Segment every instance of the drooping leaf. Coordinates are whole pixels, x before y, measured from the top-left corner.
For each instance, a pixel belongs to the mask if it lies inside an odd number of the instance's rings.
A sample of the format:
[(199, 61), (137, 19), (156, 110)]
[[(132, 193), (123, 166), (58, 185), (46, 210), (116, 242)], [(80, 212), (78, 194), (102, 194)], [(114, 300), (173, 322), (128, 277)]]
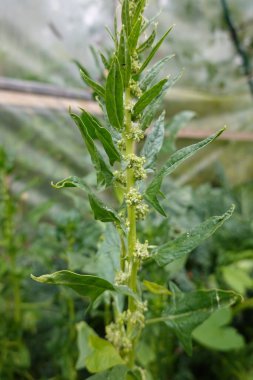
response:
[(165, 112), (163, 112), (153, 126), (145, 141), (145, 143), (141, 152), (141, 156), (144, 156), (146, 159), (144, 167), (147, 168), (153, 167), (152, 166), (156, 159), (158, 154), (160, 151), (162, 147), (164, 138), (164, 126)]
[(167, 162), (162, 167), (155, 176), (154, 178), (148, 186), (145, 193), (145, 199), (160, 213), (165, 216), (166, 216), (165, 212), (161, 206), (157, 198), (161, 191), (160, 192), (161, 187), (164, 177), (170, 174), (182, 163), (187, 159), (216, 139), (225, 129), (225, 127), (218, 132), (203, 140), (202, 141), (179, 150), (171, 156)]
[(79, 353), (78, 360), (76, 366), (77, 369), (87, 368), (91, 373), (95, 373), (104, 371), (112, 367), (124, 364), (122, 359), (112, 344), (104, 339), (100, 338), (92, 328), (88, 326), (87, 322), (81, 321), (77, 326), (78, 337), (77, 335)]
[(156, 115), (163, 101), (164, 96), (168, 89), (172, 87), (181, 76), (181, 73), (176, 76), (176, 77), (169, 79), (168, 80), (164, 85), (161, 92), (160, 93), (149, 105), (145, 110), (142, 117), (141, 122), (141, 126), (143, 130), (146, 130), (150, 125), (152, 121)]
[(197, 342), (210, 349), (220, 351), (224, 351), (237, 350), (242, 349), (245, 345), (244, 337), (233, 327), (227, 326), (232, 320), (232, 311), (230, 308), (218, 310), (214, 313), (201, 325), (196, 328), (193, 332), (193, 337)]
[(91, 193), (88, 194), (90, 205), (93, 211), (95, 219), (104, 222), (114, 222), (120, 224), (120, 220), (115, 211), (107, 206), (93, 194)]
[(68, 287), (72, 289), (80, 295), (89, 298), (93, 301), (104, 292), (107, 290), (114, 291), (115, 289), (113, 285), (109, 282), (103, 279), (96, 276), (90, 275), (84, 275), (78, 274), (67, 270), (63, 270), (50, 274), (43, 275), (38, 277), (31, 275), (31, 278), (36, 281), (41, 283), (57, 285), (62, 285)]
[(154, 294), (159, 295), (170, 295), (172, 294), (170, 290), (169, 290), (165, 287), (159, 284), (145, 280), (144, 279), (143, 284), (148, 291)]
[(163, 320), (174, 332), (183, 345), (187, 353), (191, 356), (192, 350), (192, 340), (191, 336), (194, 329), (201, 324), (215, 311), (222, 308), (228, 307), (242, 300), (241, 296), (231, 291), (213, 290), (200, 290), (183, 294), (174, 284), (171, 284), (170, 288), (173, 294), (171, 301), (163, 314)]
[(154, 80), (157, 76), (162, 70), (163, 66), (171, 59), (176, 55), (172, 54), (171, 54), (160, 60), (151, 68), (148, 70), (140, 81), (140, 88), (144, 91), (150, 86), (152, 85)]
[(139, 76), (148, 65), (155, 55), (157, 51), (160, 47), (172, 29), (172, 27), (169, 28), (169, 29), (158, 42), (151, 51), (150, 53), (142, 65), (138, 73)]
[(222, 226), (225, 221), (230, 218), (235, 208), (233, 204), (227, 212), (220, 216), (214, 216), (208, 219), (204, 222), (198, 225), (186, 233), (183, 234), (174, 240), (162, 245), (154, 250), (153, 258), (157, 263), (158, 265), (163, 266), (171, 263), (177, 260), (187, 256), (190, 252), (198, 246), (205, 240), (209, 238), (218, 228)]
[(90, 76), (88, 76), (86, 72), (84, 72), (81, 68), (80, 70), (81, 76), (85, 83), (91, 88), (92, 88), (97, 95), (103, 98), (105, 98), (105, 90), (102, 86), (91, 79)]
[(196, 114), (194, 112), (190, 111), (183, 111), (175, 115), (170, 123), (166, 125), (166, 131), (170, 132), (169, 133), (169, 135), (165, 140), (163, 146), (162, 151), (167, 153), (168, 154), (174, 153), (176, 151), (175, 142), (178, 132), (185, 127), (188, 122), (194, 118)]
[(82, 120), (78, 115), (71, 113), (71, 116), (75, 122), (79, 129), (85, 142), (86, 146), (88, 150), (93, 164), (96, 170), (97, 174), (97, 180), (98, 186), (104, 187), (105, 186), (109, 186), (112, 182), (113, 176), (104, 159), (100, 154), (97, 149), (92, 138), (91, 137), (85, 125)]
[(91, 191), (89, 187), (85, 182), (84, 180), (80, 178), (75, 176), (71, 176), (56, 183), (51, 182), (52, 187), (58, 189), (70, 187), (76, 187), (81, 189), (88, 193)]
[(119, 130), (123, 129), (123, 120), (124, 116), (123, 101), (123, 90), (124, 92), (123, 79), (121, 73), (120, 66), (117, 58), (115, 57), (113, 61), (107, 78), (106, 85), (106, 107), (109, 120), (112, 126)]
[(165, 85), (168, 81), (168, 79), (163, 79), (151, 88), (144, 93), (139, 99), (136, 103), (133, 108), (133, 116), (135, 117), (142, 113), (147, 106), (155, 99), (161, 94)]
[(95, 195), (89, 187), (84, 181), (83, 179), (73, 176), (60, 181), (55, 184), (51, 183), (53, 187), (59, 189), (69, 187), (76, 187), (81, 189), (85, 191), (88, 195), (89, 200), (91, 208), (94, 214), (95, 219), (105, 222), (113, 222), (119, 224), (121, 222), (115, 211), (106, 205), (99, 199)]
[(85, 125), (90, 134), (92, 133), (96, 135), (96, 136), (102, 144), (105, 150), (110, 161), (111, 165), (113, 165), (115, 161), (120, 161), (120, 155), (113, 142), (112, 137), (109, 131), (101, 125), (101, 123), (93, 116), (84, 110), (82, 108), (81, 120), (83, 121), (83, 125)]
[(115, 366), (115, 367), (111, 369), (106, 371), (92, 376), (87, 379), (88, 380), (127, 380), (126, 375), (127, 377), (128, 368), (125, 366)]
[(156, 26), (150, 35), (142, 44), (138, 46), (137, 51), (138, 54), (140, 54), (146, 50), (151, 47), (156, 37)]

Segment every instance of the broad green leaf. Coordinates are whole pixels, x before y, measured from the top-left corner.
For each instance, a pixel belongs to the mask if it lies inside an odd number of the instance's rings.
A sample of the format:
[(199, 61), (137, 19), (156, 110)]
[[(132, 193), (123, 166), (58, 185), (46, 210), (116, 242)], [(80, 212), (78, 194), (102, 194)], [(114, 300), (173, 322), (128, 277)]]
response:
[(78, 351), (79, 353), (76, 365), (76, 369), (78, 370), (82, 369), (86, 367), (86, 359), (89, 354), (91, 354), (92, 350), (92, 349), (89, 344), (89, 337), (92, 336), (97, 336), (96, 332), (84, 321), (81, 321), (83, 322), (79, 322), (76, 326), (77, 330), (77, 341)]
[(172, 294), (170, 290), (169, 290), (165, 287), (159, 284), (145, 280), (144, 279), (143, 284), (148, 291), (154, 294), (159, 295), (170, 295)]
[(112, 126), (119, 130), (123, 128), (124, 111), (123, 106), (123, 92), (124, 90), (123, 81), (119, 64), (118, 59), (115, 57), (113, 61), (107, 78), (106, 85), (106, 107), (109, 120)]
[(89, 340), (89, 344), (93, 350), (86, 358), (86, 366), (90, 373), (94, 373), (101, 372), (106, 370), (115, 366), (124, 364), (123, 360), (112, 344), (108, 341), (97, 336), (90, 335)]
[(136, 103), (133, 108), (133, 116), (135, 117), (142, 113), (147, 106), (163, 92), (163, 89), (165, 85), (168, 81), (168, 79), (163, 79), (151, 88), (144, 93)]
[(150, 35), (142, 44), (138, 46), (137, 51), (138, 54), (140, 54), (146, 50), (151, 47), (156, 37), (156, 26)]
[(202, 141), (197, 143), (181, 149), (174, 153), (161, 169), (160, 169), (146, 189), (145, 196), (146, 200), (159, 212), (164, 216), (166, 216), (165, 212), (159, 203), (157, 196), (161, 193), (161, 187), (164, 177), (172, 173), (179, 165), (192, 156), (201, 149), (205, 147), (210, 143), (216, 139), (226, 128), (221, 129), (221, 130)]
[(152, 85), (154, 80), (157, 76), (162, 70), (162, 69), (167, 62), (175, 56), (174, 54), (171, 54), (160, 60), (151, 68), (148, 70), (140, 81), (140, 88), (144, 91), (150, 86)]
[(244, 337), (238, 333), (236, 329), (227, 325), (232, 321), (232, 311), (230, 308), (218, 310), (214, 313), (201, 325), (196, 328), (193, 332), (193, 337), (197, 342), (210, 349), (221, 351), (225, 351), (236, 350), (242, 349), (245, 345)]
[(85, 83), (91, 88), (92, 88), (95, 93), (99, 96), (103, 98), (105, 98), (105, 91), (104, 87), (103, 87), (91, 79), (90, 76), (88, 76), (86, 72), (84, 72), (81, 68), (80, 70), (81, 76)]
[(116, 272), (120, 271), (120, 257), (121, 247), (119, 235), (116, 229), (111, 223), (107, 224), (103, 233), (104, 240), (100, 243), (96, 257), (96, 262), (97, 274), (101, 277), (113, 283), (115, 276)]
[(131, 58), (129, 49), (129, 45), (127, 39), (126, 33), (124, 27), (123, 27), (121, 32), (120, 39), (118, 55), (119, 65), (124, 82), (125, 88), (127, 87), (130, 79), (131, 73)]
[(133, 26), (130, 34), (128, 39), (128, 43), (129, 49), (131, 53), (136, 49), (136, 45), (137, 45), (140, 34), (142, 23), (142, 17), (139, 17)]
[(183, 111), (175, 115), (170, 123), (166, 125), (166, 129), (169, 133), (169, 135), (165, 140), (162, 149), (162, 151), (168, 154), (174, 153), (176, 150), (175, 142), (178, 132), (185, 127), (188, 122), (194, 118), (196, 114), (194, 112), (190, 111)]
[(121, 222), (115, 211), (107, 206), (93, 194), (90, 193), (88, 194), (90, 205), (93, 211), (95, 219), (104, 222), (114, 222), (119, 223)]
[(162, 320), (166, 323), (166, 325), (172, 329), (183, 345), (187, 353), (191, 356), (192, 350), (192, 340), (191, 336), (194, 329), (201, 324), (215, 311), (222, 308), (228, 307), (242, 300), (241, 296), (231, 291), (213, 290), (200, 290), (183, 294), (174, 284), (171, 284), (170, 288), (173, 294), (171, 301), (164, 312)]
[(161, 92), (160, 93), (149, 105), (144, 112), (141, 121), (141, 126), (143, 130), (146, 130), (150, 125), (152, 121), (156, 115), (163, 101), (163, 98), (168, 89), (172, 87), (181, 76), (181, 73), (175, 77), (171, 79), (168, 80), (163, 87)]
[(147, 58), (146, 59), (142, 65), (138, 73), (139, 76), (148, 65), (155, 55), (157, 51), (160, 47), (164, 41), (165, 39), (172, 29), (172, 27), (169, 28), (169, 29), (158, 42), (154, 47)]
[(112, 182), (113, 177), (112, 173), (106, 164), (104, 159), (100, 154), (97, 149), (92, 138), (91, 137), (87, 129), (82, 120), (79, 116), (72, 113), (71, 112), (71, 116), (75, 122), (79, 129), (85, 142), (86, 146), (88, 150), (93, 164), (96, 170), (97, 174), (97, 180), (98, 186), (105, 187), (109, 186)]
[(205, 240), (209, 238), (218, 228), (222, 226), (225, 221), (230, 218), (235, 208), (233, 204), (227, 212), (220, 216), (215, 216), (211, 217), (204, 222), (198, 225), (186, 233), (183, 234), (174, 240), (172, 240), (167, 243), (162, 245), (154, 250), (153, 258), (157, 263), (158, 265), (163, 266), (171, 263), (177, 260), (185, 257), (193, 250), (197, 247)]
[(128, 369), (126, 366), (115, 366), (115, 367), (111, 369), (106, 371), (92, 376), (87, 379), (88, 380), (126, 380)]
[(157, 156), (161, 149), (163, 144), (164, 136), (164, 126), (165, 112), (163, 112), (157, 121), (156, 121), (151, 130), (148, 134), (145, 143), (141, 152), (141, 156), (144, 156), (146, 159), (144, 167), (146, 168), (150, 168), (156, 160)]
[(85, 125), (91, 136), (91, 132), (96, 135), (96, 136), (99, 140), (103, 146), (106, 153), (110, 161), (111, 165), (113, 165), (115, 161), (120, 161), (120, 155), (113, 143), (112, 137), (109, 131), (101, 125), (101, 123), (93, 116), (84, 110), (82, 108), (81, 120), (83, 121), (83, 125)]
[(94, 214), (95, 219), (98, 220), (105, 222), (114, 222), (120, 224), (121, 221), (114, 210), (110, 208), (97, 198), (89, 187), (83, 180), (77, 177), (73, 176), (74, 177), (69, 177), (56, 183), (56, 184), (51, 183), (53, 187), (59, 189), (67, 187), (76, 187), (81, 189), (85, 191), (88, 195), (90, 205)]
[(109, 282), (103, 279), (96, 276), (90, 275), (83, 275), (72, 272), (65, 270), (64, 270), (49, 274), (43, 275), (38, 277), (31, 275), (31, 278), (36, 281), (41, 283), (57, 285), (62, 285), (68, 287), (72, 289), (80, 295), (89, 298), (93, 301), (104, 292), (108, 290), (114, 291), (115, 289), (113, 285)]
[(95, 373), (104, 371), (112, 367), (124, 364), (122, 359), (112, 344), (104, 339), (100, 338), (92, 328), (88, 326), (86, 322), (83, 321), (77, 324), (77, 337), (79, 353), (78, 360), (76, 366), (77, 369), (87, 368), (91, 373)]

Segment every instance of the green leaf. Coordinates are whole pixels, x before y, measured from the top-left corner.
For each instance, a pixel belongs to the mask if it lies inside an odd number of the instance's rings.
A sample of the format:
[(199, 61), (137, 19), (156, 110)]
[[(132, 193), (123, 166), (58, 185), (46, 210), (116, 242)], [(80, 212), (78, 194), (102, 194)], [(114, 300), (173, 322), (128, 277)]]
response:
[(124, 0), (122, 6), (122, 10), (121, 14), (122, 24), (124, 27), (126, 31), (126, 35), (129, 36), (131, 31), (131, 26), (129, 14), (129, 0)]
[(138, 73), (139, 76), (148, 65), (152, 59), (155, 55), (157, 51), (160, 47), (165, 39), (172, 29), (174, 27), (170, 27), (169, 29), (158, 42), (154, 47), (147, 58), (146, 59), (142, 65)]
[(84, 72), (81, 68), (80, 70), (81, 76), (85, 83), (91, 88), (92, 88), (97, 95), (103, 98), (105, 98), (105, 91), (104, 87), (103, 87), (91, 79), (90, 76), (87, 75), (87, 72)]
[(123, 27), (121, 32), (120, 39), (118, 55), (119, 64), (122, 76), (124, 80), (125, 89), (127, 87), (130, 79), (131, 73), (131, 59), (128, 42), (127, 43), (127, 38), (126, 33), (124, 27)]
[(156, 98), (163, 92), (163, 89), (165, 85), (168, 81), (168, 79), (163, 79), (151, 88), (144, 93), (136, 103), (133, 108), (133, 116), (135, 117), (137, 116), (144, 111), (145, 108)]
[(89, 201), (94, 214), (95, 219), (104, 222), (115, 222), (119, 224), (121, 223), (121, 222), (115, 211), (107, 206), (93, 194), (89, 193), (88, 198), (89, 196)]
[(109, 370), (102, 373), (97, 374), (90, 377), (86, 380), (126, 380), (126, 376), (128, 371), (128, 368), (125, 366), (115, 366), (115, 367)]
[(168, 80), (164, 85), (161, 92), (160, 93), (149, 105), (144, 112), (141, 121), (141, 126), (143, 130), (146, 130), (150, 125), (153, 119), (156, 115), (163, 101), (163, 98), (168, 89), (172, 87), (181, 76), (181, 73), (175, 77), (171, 79), (168, 79)]
[(183, 294), (173, 283), (170, 288), (172, 289), (173, 295), (170, 303), (164, 312), (162, 320), (166, 323), (166, 325), (172, 329), (183, 345), (187, 353), (191, 356), (192, 350), (192, 343), (191, 336), (194, 329), (201, 324), (215, 311), (222, 308), (228, 307), (242, 300), (241, 296), (231, 291), (213, 290), (200, 290)]
[(112, 367), (120, 365), (124, 363), (122, 359), (116, 350), (111, 343), (99, 337), (94, 330), (89, 327), (87, 323), (83, 321), (77, 324), (78, 342), (79, 353), (78, 360), (76, 366), (77, 369), (81, 369), (86, 367), (91, 373), (95, 373), (104, 371)]
[(187, 123), (195, 117), (195, 112), (189, 111), (183, 111), (175, 115), (170, 123), (166, 125), (166, 130), (168, 130), (169, 134), (169, 136), (165, 139), (164, 144), (162, 148), (162, 152), (166, 152), (168, 154), (174, 153), (176, 150), (175, 142), (178, 132), (185, 127)]
[(229, 265), (231, 266), (222, 267), (221, 270), (222, 275), (224, 280), (229, 287), (234, 290), (242, 294), (245, 294), (247, 290), (252, 288), (253, 284), (253, 280), (251, 275), (245, 270), (239, 267), (239, 265)]
[(106, 225), (103, 235), (104, 239), (98, 247), (98, 251), (96, 257), (96, 262), (97, 274), (102, 277), (111, 282), (113, 282), (115, 278), (115, 274), (120, 270), (120, 255), (121, 247), (119, 235), (116, 229), (111, 223)]
[(57, 189), (72, 187), (80, 188), (81, 189), (88, 193), (91, 191), (89, 187), (85, 182), (84, 180), (78, 177), (74, 176), (71, 176), (67, 178), (60, 181), (55, 184), (52, 182), (51, 181), (51, 186)]
[(123, 92), (124, 90), (122, 77), (118, 60), (115, 56), (113, 61), (107, 78), (106, 85), (106, 107), (109, 120), (112, 126), (119, 130), (123, 128), (124, 111), (123, 106)]
[(170, 54), (172, 55), (169, 55), (157, 62), (153, 67), (148, 70), (147, 71), (143, 77), (140, 82), (140, 88), (144, 91), (150, 86), (151, 86), (154, 80), (157, 76), (157, 75), (161, 73), (163, 66), (171, 59), (176, 56), (174, 54)]
[(157, 196), (161, 194), (160, 190), (164, 177), (170, 174), (182, 163), (187, 159), (216, 139), (226, 128), (221, 129), (221, 130), (202, 141), (179, 150), (171, 156), (169, 160), (165, 164), (158, 172), (153, 179), (146, 190), (145, 195), (145, 199), (159, 212), (164, 216), (166, 216), (165, 212), (159, 203)]
[(87, 184), (81, 179), (77, 177), (73, 176), (60, 181), (55, 184), (52, 183), (52, 186), (57, 189), (69, 187), (75, 187), (79, 188), (83, 190), (88, 194), (90, 205), (94, 214), (95, 219), (104, 222), (114, 222), (120, 224), (121, 222), (115, 211), (107, 206), (102, 201), (97, 198)]
[(115, 161), (120, 161), (120, 155), (113, 143), (112, 137), (109, 131), (101, 125), (101, 123), (93, 116), (84, 110), (82, 109), (81, 119), (83, 123), (86, 127), (90, 134), (91, 136), (91, 133), (95, 134), (96, 136), (102, 144), (107, 155), (110, 161), (111, 165), (113, 165)]
[(115, 291), (114, 286), (109, 282), (103, 279), (96, 276), (90, 275), (83, 275), (72, 272), (67, 270), (63, 270), (50, 274), (43, 275), (38, 277), (31, 275), (31, 278), (36, 281), (41, 283), (57, 285), (62, 285), (68, 287), (72, 289), (80, 295), (89, 298), (93, 301), (103, 293), (107, 290)]
[(145, 280), (144, 279), (143, 284), (148, 291), (154, 294), (159, 295), (170, 295), (172, 294), (170, 290), (169, 290), (165, 287), (159, 284)]
[(138, 19), (142, 14), (144, 10), (146, 3), (147, 0), (137, 0), (137, 4), (132, 20), (132, 25), (134, 25)]
[(151, 257), (156, 261), (158, 265), (163, 266), (171, 263), (186, 256), (193, 250), (197, 247), (205, 240), (209, 238), (218, 228), (222, 226), (225, 221), (230, 218), (235, 208), (233, 204), (227, 212), (220, 216), (214, 216), (208, 219), (204, 222), (198, 225), (186, 233), (183, 234), (174, 240), (162, 245), (154, 250), (154, 255)]
[(124, 364), (124, 362), (112, 344), (108, 341), (97, 336), (89, 336), (89, 345), (93, 348), (93, 352), (88, 355), (86, 359), (86, 366), (90, 373), (94, 373), (101, 372), (106, 370), (115, 366)]
[(164, 136), (164, 126), (165, 112), (163, 112), (155, 123), (150, 132), (149, 132), (145, 141), (145, 143), (141, 152), (141, 156), (144, 156), (146, 159), (144, 167), (146, 168), (150, 168), (156, 160), (157, 156), (161, 149), (163, 144)]
[(139, 17), (133, 26), (130, 34), (128, 39), (128, 43), (129, 49), (131, 53), (135, 51), (138, 41), (140, 34), (142, 23), (142, 17)]
[(96, 170), (97, 174), (97, 182), (98, 186), (105, 187), (103, 186), (108, 186), (112, 183), (113, 175), (112, 173), (106, 164), (104, 159), (100, 154), (97, 149), (88, 131), (86, 126), (83, 122), (83, 121), (79, 116), (72, 113), (71, 112), (71, 116), (75, 122), (79, 129), (85, 142), (87, 148), (91, 157), (92, 162)]
[(245, 345), (244, 337), (238, 333), (236, 329), (232, 327), (227, 326), (232, 320), (232, 310), (228, 308), (219, 310), (214, 313), (201, 325), (194, 330), (192, 335), (195, 340), (199, 343), (208, 348), (219, 351), (224, 351), (237, 350), (242, 349)]
[(156, 26), (155, 28), (147, 39), (140, 45), (139, 46), (137, 49), (137, 53), (140, 54), (146, 50), (151, 47), (156, 37)]

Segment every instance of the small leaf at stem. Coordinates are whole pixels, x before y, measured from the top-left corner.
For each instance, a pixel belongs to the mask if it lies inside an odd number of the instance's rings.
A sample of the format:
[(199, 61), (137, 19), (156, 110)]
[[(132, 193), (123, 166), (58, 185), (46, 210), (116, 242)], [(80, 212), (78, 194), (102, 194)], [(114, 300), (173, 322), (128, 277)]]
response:
[(156, 261), (158, 265), (163, 266), (171, 263), (177, 260), (187, 256), (190, 252), (200, 245), (203, 241), (209, 238), (218, 228), (222, 226), (224, 222), (230, 218), (235, 208), (233, 204), (227, 212), (220, 216), (214, 216), (208, 219), (204, 222), (198, 225), (191, 230), (181, 235), (177, 238), (167, 243), (162, 245), (154, 250), (153, 259)]
[(135, 117), (137, 116), (144, 111), (145, 108), (156, 98), (163, 92), (163, 89), (165, 85), (168, 81), (168, 79), (163, 79), (151, 88), (144, 93), (136, 103), (134, 106), (133, 111), (133, 117)]
[(219, 131), (206, 139), (200, 142), (181, 149), (174, 153), (166, 163), (162, 167), (156, 174), (154, 178), (148, 186), (145, 193), (145, 199), (159, 212), (163, 215), (166, 216), (165, 212), (159, 203), (157, 196), (161, 193), (160, 189), (164, 178), (168, 175), (172, 173), (177, 167), (187, 159), (216, 139), (225, 129), (225, 127)]
[(95, 93), (99, 96), (103, 98), (105, 98), (105, 91), (104, 87), (103, 87), (94, 81), (88, 76), (86, 72), (84, 72), (81, 68), (80, 70), (81, 76), (85, 83), (91, 88), (92, 88)]
[(140, 81), (140, 88), (144, 91), (152, 85), (154, 80), (157, 76), (160, 72), (161, 73), (163, 66), (171, 59), (176, 56), (173, 54), (171, 55), (169, 55), (157, 62), (152, 68), (148, 70)]
[(169, 28), (169, 29), (158, 42), (154, 47), (147, 58), (146, 59), (142, 65), (138, 73), (139, 76), (148, 65), (153, 58), (160, 47), (164, 41), (167, 36), (170, 32), (172, 30), (173, 26)]
[(105, 187), (111, 185), (113, 177), (112, 173), (106, 164), (106, 163), (104, 159), (99, 152), (96, 147), (93, 140), (90, 135), (86, 126), (80, 116), (72, 113), (70, 115), (75, 122), (79, 129), (83, 138), (90, 155), (93, 164), (96, 170), (97, 174), (97, 180), (98, 186)]
[(162, 147), (164, 138), (164, 126), (165, 112), (163, 112), (159, 118), (155, 123), (152, 128), (145, 141), (145, 143), (141, 152), (141, 156), (144, 156), (146, 159), (144, 167), (147, 168), (153, 167), (152, 166), (156, 159), (158, 154), (160, 151)]
[(119, 130), (123, 128), (124, 109), (123, 104), (123, 93), (124, 89), (122, 76), (119, 63), (116, 56), (113, 61), (107, 78), (106, 85), (106, 107), (109, 120), (112, 126)]
[(159, 284), (145, 280), (144, 279), (143, 284), (148, 291), (154, 294), (159, 295), (170, 295), (172, 294), (170, 290), (169, 290), (165, 287)]
[(137, 49), (137, 53), (140, 54), (146, 50), (151, 47), (156, 37), (156, 26), (148, 38), (140, 45), (139, 46)]
[(113, 143), (112, 137), (109, 131), (101, 125), (101, 123), (93, 116), (84, 110), (82, 108), (82, 112), (80, 116), (80, 117), (90, 134), (91, 136), (91, 134), (95, 135), (102, 144), (107, 155), (110, 161), (111, 165), (113, 165), (115, 161), (120, 161), (120, 155)]

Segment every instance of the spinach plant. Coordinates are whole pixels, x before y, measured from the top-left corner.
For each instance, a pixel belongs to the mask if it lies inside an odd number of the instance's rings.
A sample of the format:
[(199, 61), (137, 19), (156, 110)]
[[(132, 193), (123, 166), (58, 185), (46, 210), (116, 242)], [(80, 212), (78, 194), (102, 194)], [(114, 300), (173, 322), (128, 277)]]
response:
[[(78, 343), (80, 351), (77, 368), (85, 368), (91, 373), (96, 373), (89, 379), (146, 379), (151, 378), (147, 370), (139, 365), (136, 354), (144, 330), (157, 323), (162, 323), (175, 333), (188, 354), (192, 353), (191, 334), (196, 327), (201, 324), (217, 309), (230, 306), (240, 300), (240, 296), (234, 292), (214, 289), (200, 290), (184, 293), (174, 283), (170, 283), (169, 290), (165, 284), (151, 282), (148, 278), (142, 280), (141, 269), (151, 261), (161, 267), (184, 257), (212, 234), (233, 214), (234, 205), (222, 216), (214, 216), (180, 236), (160, 246), (153, 245), (151, 241), (140, 241), (141, 221), (145, 219), (152, 208), (166, 218), (166, 214), (161, 202), (163, 180), (175, 170), (180, 164), (216, 139), (225, 129), (219, 131), (203, 141), (181, 149), (172, 154), (161, 167), (156, 168), (155, 163), (163, 143), (164, 133), (165, 113), (158, 114), (165, 93), (175, 82), (176, 78), (155, 79), (172, 56), (168, 56), (157, 62), (152, 68), (148, 68), (160, 47), (171, 31), (171, 27), (156, 43), (156, 25), (146, 19), (144, 15), (146, 0), (122, 0), (121, 5), (121, 24), (115, 19), (114, 32), (110, 34), (114, 44), (114, 52), (109, 59), (101, 52), (101, 59), (107, 73), (104, 84), (96, 83), (85, 69), (81, 67), (81, 74), (84, 81), (92, 90), (104, 116), (103, 123), (84, 109), (79, 114), (69, 113), (79, 129), (92, 161), (97, 179), (97, 188), (92, 188), (83, 178), (69, 177), (52, 185), (58, 189), (68, 187), (80, 188), (87, 196), (95, 219), (101, 222), (110, 224), (106, 230), (105, 239), (110, 246), (109, 254), (112, 256), (103, 272), (113, 272), (113, 278), (109, 282), (107, 276), (102, 277), (92, 274), (81, 274), (65, 270), (32, 278), (42, 283), (63, 285), (73, 289), (81, 296), (89, 297), (91, 302), (88, 312), (103, 298), (105, 303), (105, 332), (101, 338), (85, 321), (78, 324)], [(112, 188), (118, 205), (116, 210), (103, 201), (101, 191)], [(149, 308), (150, 294), (154, 298), (162, 298), (159, 309)], [(116, 231), (118, 235), (114, 243), (109, 241)], [(149, 29), (150, 35), (145, 37)]]

